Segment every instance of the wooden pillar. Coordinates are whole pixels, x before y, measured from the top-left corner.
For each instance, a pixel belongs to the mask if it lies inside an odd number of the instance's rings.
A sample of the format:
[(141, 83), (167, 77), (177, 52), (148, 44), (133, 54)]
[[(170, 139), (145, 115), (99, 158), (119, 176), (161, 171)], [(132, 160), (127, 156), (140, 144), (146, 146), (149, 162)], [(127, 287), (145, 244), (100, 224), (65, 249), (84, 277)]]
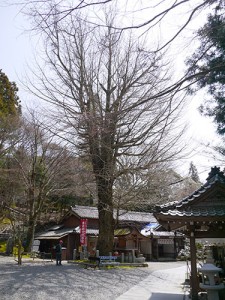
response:
[(174, 259), (178, 258), (177, 257), (177, 247), (176, 242), (177, 244), (176, 237), (177, 234), (175, 230), (174, 235)]
[(158, 239), (156, 239), (158, 238), (154, 239), (154, 243), (155, 255), (156, 260), (160, 259), (159, 258), (159, 251), (158, 247), (159, 249)]
[(153, 258), (153, 234), (151, 231), (150, 236), (150, 260), (154, 259)]
[(196, 256), (196, 248), (195, 241), (194, 232), (191, 232), (190, 235), (190, 250), (191, 268), (191, 297), (192, 295), (191, 299), (194, 300), (198, 300), (198, 296), (199, 284), (197, 273)]

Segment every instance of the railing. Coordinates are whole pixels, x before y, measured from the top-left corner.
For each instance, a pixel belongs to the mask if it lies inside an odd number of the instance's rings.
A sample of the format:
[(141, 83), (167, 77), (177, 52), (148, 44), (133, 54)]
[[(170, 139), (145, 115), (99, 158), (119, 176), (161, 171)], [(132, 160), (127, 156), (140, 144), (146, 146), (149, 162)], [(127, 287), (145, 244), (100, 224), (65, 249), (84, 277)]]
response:
[(38, 256), (42, 259), (44, 260), (45, 259), (50, 259), (52, 262), (52, 253), (40, 252)]

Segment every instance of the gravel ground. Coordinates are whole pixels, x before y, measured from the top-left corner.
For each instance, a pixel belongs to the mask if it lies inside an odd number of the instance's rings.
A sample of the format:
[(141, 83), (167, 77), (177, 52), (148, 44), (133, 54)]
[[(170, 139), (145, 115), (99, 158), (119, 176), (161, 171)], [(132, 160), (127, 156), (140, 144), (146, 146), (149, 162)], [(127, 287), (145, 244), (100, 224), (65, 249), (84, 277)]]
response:
[(149, 263), (149, 267), (143, 267), (124, 269), (102, 269), (98, 270), (90, 269), (85, 269), (79, 265), (64, 262), (63, 266), (56, 266), (54, 262), (38, 260), (40, 261), (24, 261), (22, 266), (18, 266), (16, 261), (11, 257), (0, 257), (0, 300), (20, 300), (24, 299), (37, 300), (50, 300), (54, 299), (79, 300), (114, 300), (119, 296), (144, 279), (155, 270), (168, 269), (184, 265), (184, 262), (157, 263)]

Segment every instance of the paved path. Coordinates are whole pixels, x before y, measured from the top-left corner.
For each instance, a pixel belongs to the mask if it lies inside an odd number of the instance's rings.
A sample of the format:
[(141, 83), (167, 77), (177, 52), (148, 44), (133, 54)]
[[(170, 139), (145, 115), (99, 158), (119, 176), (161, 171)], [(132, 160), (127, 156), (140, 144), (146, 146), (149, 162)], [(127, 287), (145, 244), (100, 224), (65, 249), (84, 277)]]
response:
[[(155, 271), (142, 281), (120, 296), (116, 300), (164, 300), (181, 300), (188, 299), (188, 292), (187, 288), (184, 288), (185, 274), (187, 270), (186, 265), (175, 268), (163, 269)], [(151, 266), (151, 262), (149, 265)]]
[(12, 258), (0, 257), (0, 300), (60, 300), (64, 299), (69, 300), (156, 300), (183, 300), (182, 295), (181, 283), (183, 282), (185, 277), (186, 267), (184, 262), (156, 263), (149, 263), (148, 267), (131, 268), (121, 269), (99, 269), (101, 270), (85, 269), (80, 266), (64, 262), (62, 267), (55, 266), (55, 262), (43, 261), (42, 260), (36, 261), (24, 262), (22, 266), (18, 266)]

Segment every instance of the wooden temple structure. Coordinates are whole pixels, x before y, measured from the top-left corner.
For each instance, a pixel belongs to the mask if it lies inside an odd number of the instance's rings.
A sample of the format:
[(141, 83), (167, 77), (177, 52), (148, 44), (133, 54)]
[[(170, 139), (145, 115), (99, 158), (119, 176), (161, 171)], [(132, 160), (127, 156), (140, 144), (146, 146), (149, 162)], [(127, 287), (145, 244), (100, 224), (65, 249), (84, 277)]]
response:
[(205, 184), (189, 196), (179, 201), (157, 206), (154, 215), (159, 223), (166, 229), (169, 231), (182, 231), (186, 237), (190, 239), (190, 249), (191, 271), (190, 282), (191, 280), (191, 296), (193, 300), (198, 299), (199, 286), (196, 253), (196, 239), (201, 238), (201, 239), (214, 238), (225, 238), (225, 177), (218, 167), (214, 167), (209, 174)]

